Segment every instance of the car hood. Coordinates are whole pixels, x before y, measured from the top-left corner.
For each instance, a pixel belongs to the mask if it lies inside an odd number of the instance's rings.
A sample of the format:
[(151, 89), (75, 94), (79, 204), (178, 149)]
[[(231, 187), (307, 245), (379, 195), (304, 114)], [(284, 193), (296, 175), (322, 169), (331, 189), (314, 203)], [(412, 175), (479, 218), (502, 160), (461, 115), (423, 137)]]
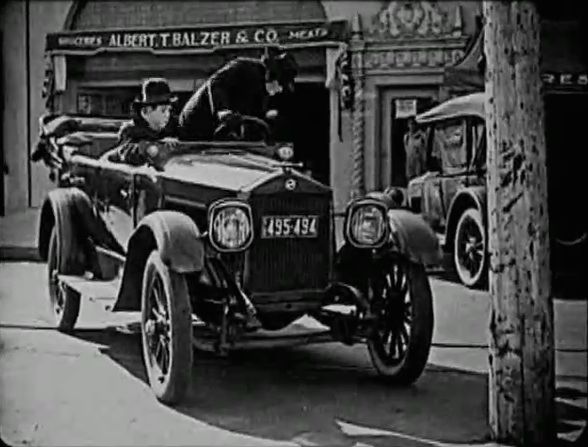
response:
[[(249, 192), (275, 178), (284, 175), (285, 169), (281, 162), (262, 156), (245, 152), (208, 152), (184, 154), (171, 157), (167, 162), (161, 175), (164, 180), (202, 186), (208, 188), (236, 192)], [(305, 177), (300, 172), (290, 171), (297, 177)], [(309, 181), (319, 186), (320, 184), (308, 178)]]

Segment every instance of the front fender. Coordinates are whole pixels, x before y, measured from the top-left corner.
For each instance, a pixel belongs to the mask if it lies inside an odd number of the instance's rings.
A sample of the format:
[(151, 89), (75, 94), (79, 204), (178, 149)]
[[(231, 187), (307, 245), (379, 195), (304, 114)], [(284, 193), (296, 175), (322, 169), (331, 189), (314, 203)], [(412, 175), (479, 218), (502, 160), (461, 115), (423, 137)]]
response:
[(129, 241), (121, 288), (114, 310), (140, 310), (140, 294), (144, 267), (148, 257), (153, 250), (158, 250), (164, 263), (173, 271), (184, 274), (202, 271), (204, 263), (205, 248), (200, 231), (192, 219), (187, 215), (173, 211), (157, 211), (146, 216), (139, 223)]
[(375, 253), (371, 249), (357, 248), (346, 242), (337, 253), (335, 269), (335, 280), (352, 285), (360, 290), (366, 290), (367, 281), (376, 265), (377, 260), (386, 259), (389, 253), (398, 253), (411, 262), (426, 266), (439, 265), (442, 260), (442, 253), (438, 238), (432, 229), (421, 216), (404, 209), (388, 209), (388, 216), (391, 229), (391, 241), (377, 249)]
[(141, 233), (147, 230), (151, 233), (155, 240), (156, 246), (160, 253), (162, 261), (172, 270), (178, 273), (187, 273), (201, 270), (204, 262), (204, 246), (199, 229), (191, 218), (183, 213), (172, 211), (159, 211), (148, 215), (139, 223), (129, 242), (129, 253), (133, 247), (135, 237), (139, 242)]
[[(399, 252), (408, 258), (412, 262), (427, 266), (434, 265), (439, 265), (442, 261), (443, 256), (437, 235), (421, 216), (405, 209), (391, 209), (387, 212), (391, 231), (392, 245), (392, 249)], [(391, 249), (385, 246), (383, 249)]]

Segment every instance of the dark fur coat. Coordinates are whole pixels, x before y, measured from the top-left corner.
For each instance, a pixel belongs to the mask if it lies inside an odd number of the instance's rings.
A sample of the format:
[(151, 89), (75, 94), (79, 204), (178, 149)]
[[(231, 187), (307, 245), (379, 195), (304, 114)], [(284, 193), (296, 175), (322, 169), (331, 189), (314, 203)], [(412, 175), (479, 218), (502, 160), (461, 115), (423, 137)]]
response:
[(266, 69), (263, 63), (257, 59), (240, 57), (231, 61), (212, 74), (209, 78), (192, 96), (187, 102), (180, 114), (178, 132), (180, 140), (212, 140), (214, 131), (220, 123), (215, 113), (221, 110), (226, 109), (240, 114), (253, 116), (264, 119), (269, 95), (265, 86)]

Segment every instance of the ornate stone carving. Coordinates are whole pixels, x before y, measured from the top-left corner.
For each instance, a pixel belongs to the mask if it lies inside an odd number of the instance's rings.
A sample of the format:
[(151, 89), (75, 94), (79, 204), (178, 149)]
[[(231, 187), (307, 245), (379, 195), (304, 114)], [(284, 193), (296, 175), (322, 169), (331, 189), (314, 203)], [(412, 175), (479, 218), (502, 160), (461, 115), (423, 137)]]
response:
[(365, 57), (363, 61), (365, 70), (382, 70), (412, 68), (439, 68), (456, 64), (464, 55), (464, 50), (459, 48), (400, 48), (366, 52)]
[(371, 28), (367, 30), (367, 34), (376, 37), (387, 39), (393, 38), (398, 39), (406, 38), (413, 39), (448, 37), (460, 37), (462, 33), (462, 21), (460, 5), (457, 5), (451, 12), (443, 10), (435, 1), (392, 1), (373, 18)]

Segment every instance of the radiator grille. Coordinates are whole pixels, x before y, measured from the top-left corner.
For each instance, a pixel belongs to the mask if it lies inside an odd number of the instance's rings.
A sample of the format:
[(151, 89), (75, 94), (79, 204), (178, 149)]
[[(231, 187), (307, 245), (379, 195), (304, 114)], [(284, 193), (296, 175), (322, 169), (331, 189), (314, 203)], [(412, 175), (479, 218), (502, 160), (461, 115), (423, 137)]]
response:
[[(325, 288), (328, 284), (331, 261), (330, 248), (331, 231), (330, 224), (330, 196), (315, 194), (280, 194), (253, 196), (250, 202), (252, 206), (254, 226), (256, 237), (248, 253), (248, 270), (245, 283), (247, 288), (252, 292), (259, 293), (292, 290)], [(261, 231), (262, 217), (270, 215), (319, 215), (318, 238), (261, 239)]]

